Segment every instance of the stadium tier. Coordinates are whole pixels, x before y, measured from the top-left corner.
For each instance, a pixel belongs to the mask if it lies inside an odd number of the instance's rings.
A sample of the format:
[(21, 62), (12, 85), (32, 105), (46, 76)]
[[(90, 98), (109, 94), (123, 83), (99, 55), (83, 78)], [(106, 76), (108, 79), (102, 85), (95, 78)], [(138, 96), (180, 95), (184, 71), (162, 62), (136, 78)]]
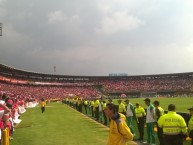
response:
[(192, 95), (193, 91), (193, 72), (186, 73), (164, 74), (149, 75), (129, 76), (74, 76), (64, 75), (44, 74), (35, 72), (31, 72), (14, 68), (1, 64), (0, 65), (0, 91), (5, 92), (10, 94), (27, 96), (40, 97), (45, 96), (43, 97), (59, 98), (68, 97), (72, 95), (76, 95), (85, 98), (94, 97), (98, 97), (112, 95), (120, 96), (122, 93), (127, 94), (124, 96), (136, 97), (147, 96), (149, 97), (157, 95), (163, 96), (184, 95)]

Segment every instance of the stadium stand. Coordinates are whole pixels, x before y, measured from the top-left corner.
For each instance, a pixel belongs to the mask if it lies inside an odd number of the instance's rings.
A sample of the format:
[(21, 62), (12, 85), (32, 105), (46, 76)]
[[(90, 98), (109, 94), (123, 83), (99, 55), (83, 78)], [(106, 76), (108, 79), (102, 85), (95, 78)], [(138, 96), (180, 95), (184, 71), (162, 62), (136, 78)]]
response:
[[(32, 88), (32, 86), (36, 87), (35, 90), (38, 90), (38, 86), (43, 89), (45, 89), (45, 87), (54, 89), (55, 93), (61, 87), (67, 90), (74, 92), (78, 96), (78, 92), (84, 95), (81, 97), (88, 97), (104, 95), (110, 95), (114, 94), (116, 95), (120, 95), (124, 93), (128, 96), (134, 96), (139, 97), (143, 94), (151, 94), (171, 96), (176, 95), (193, 95), (193, 72), (187, 73), (166, 74), (154, 75), (125, 76), (71, 76), (63, 75), (45, 74), (33, 72), (30, 72), (14, 68), (1, 64), (0, 65), (0, 81), (13, 84), (17, 84), (18, 86), (23, 85), (31, 85), (30, 88)], [(82, 90), (81, 87), (87, 88), (87, 90)], [(20, 87), (24, 89), (24, 86)], [(45, 93), (44, 95), (48, 96)], [(57, 95), (61, 97), (61, 95)], [(87, 92), (85, 93), (82, 92)]]

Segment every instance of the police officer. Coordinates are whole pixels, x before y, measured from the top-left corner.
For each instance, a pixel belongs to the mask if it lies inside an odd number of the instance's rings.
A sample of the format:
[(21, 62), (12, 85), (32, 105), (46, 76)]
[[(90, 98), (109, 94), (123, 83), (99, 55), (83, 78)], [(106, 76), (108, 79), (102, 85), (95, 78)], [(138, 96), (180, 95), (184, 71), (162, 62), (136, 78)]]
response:
[(174, 104), (170, 104), (168, 107), (168, 112), (169, 113), (165, 114), (159, 118), (158, 123), (159, 127), (163, 128), (163, 131), (164, 145), (183, 145), (183, 140), (187, 134), (187, 128), (186, 123), (183, 117), (178, 114), (175, 112), (175, 108), (176, 108)]
[(191, 144), (192, 145), (193, 145), (193, 107), (192, 107), (188, 109), (190, 112), (191, 117), (188, 123), (188, 125), (189, 137), (192, 139)]
[(160, 145), (164, 145), (163, 138), (163, 132), (162, 128), (159, 127), (157, 123), (157, 122), (162, 115), (164, 115), (164, 109), (158, 105), (160, 104), (159, 101), (155, 100), (157, 101), (154, 101), (155, 113), (155, 123), (157, 127), (157, 133), (160, 144)]
[(139, 138), (136, 140), (140, 140), (138, 141), (143, 142), (144, 132), (144, 126), (146, 113), (144, 108), (139, 105), (139, 103), (136, 103), (135, 111), (135, 115), (137, 122), (138, 129), (139, 133)]

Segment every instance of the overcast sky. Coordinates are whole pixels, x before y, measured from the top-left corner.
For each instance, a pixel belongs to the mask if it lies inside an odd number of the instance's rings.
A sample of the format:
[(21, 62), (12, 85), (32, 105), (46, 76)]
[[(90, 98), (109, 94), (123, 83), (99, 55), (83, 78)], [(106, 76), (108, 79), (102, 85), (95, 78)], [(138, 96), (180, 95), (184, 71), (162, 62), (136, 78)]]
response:
[(193, 72), (193, 0), (0, 0), (0, 22), (3, 23), (3, 36), (0, 36), (0, 63), (24, 70), (45, 73), (54, 73), (54, 66), (56, 66), (56, 73), (66, 75), (107, 75), (110, 73), (128, 73), (128, 75), (160, 74), (167, 73)]

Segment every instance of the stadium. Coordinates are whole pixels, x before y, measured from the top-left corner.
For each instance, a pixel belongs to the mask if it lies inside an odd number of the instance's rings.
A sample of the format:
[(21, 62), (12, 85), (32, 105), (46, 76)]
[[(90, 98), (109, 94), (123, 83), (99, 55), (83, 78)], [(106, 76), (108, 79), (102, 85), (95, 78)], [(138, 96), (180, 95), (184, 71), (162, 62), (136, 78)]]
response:
[(0, 145), (193, 145), (193, 36), (193, 0), (184, 1), (168, 0), (155, 1), (147, 0), (88, 0), (84, 1), (54, 0), (41, 1), (35, 0), (20, 0), (14, 1), (0, 0)]
[[(25, 108), (33, 108), (30, 104), (30, 102), (35, 102), (38, 104), (43, 97), (48, 102), (48, 106), (54, 104), (59, 105), (58, 102), (61, 102), (62, 105), (68, 105), (87, 117), (95, 122), (96, 116), (85, 112), (83, 100), (94, 100), (92, 99), (107, 100), (112, 99), (117, 105), (117, 99), (130, 99), (132, 103), (140, 102), (142, 106), (144, 105), (143, 98), (149, 98), (153, 100), (159, 100), (163, 106), (164, 110), (167, 110), (167, 105), (171, 103), (175, 102), (177, 107), (180, 108), (178, 111), (184, 118), (188, 122), (189, 117), (187, 109), (189, 107), (192, 105), (193, 89), (193, 72), (185, 73), (166, 74), (146, 75), (131, 76), (123, 75), (116, 74), (107, 76), (70, 76), (66, 75), (44, 74), (35, 72), (31, 72), (2, 64), (0, 64), (0, 94), (1, 96), (5, 95), (14, 100), (22, 100), (24, 102), (20, 105), (25, 105), (24, 109)], [(25, 124), (26, 119), (22, 121), (16, 128), (16, 136), (17, 136), (17, 132), (22, 130), (18, 128), (26, 128), (26, 133), (29, 128), (24, 127), (27, 126), (32, 126), (29, 122)], [(17, 144), (17, 137), (15, 139), (9, 143), (15, 145), (21, 145), (22, 139), (20, 143), (21, 144)], [(76, 99), (79, 98), (75, 104), (66, 99)], [(81, 106), (76, 106), (80, 98), (82, 99)], [(27, 109), (27, 111), (24, 115), (28, 113), (32, 113), (32, 110)], [(20, 113), (22, 119), (23, 114), (21, 110), (19, 110), (19, 115)], [(137, 131), (136, 124), (135, 126), (136, 134), (138, 134)], [(98, 123), (102, 125), (104, 120)], [(85, 145), (90, 144), (95, 144), (93, 143), (85, 143)], [(52, 140), (50, 144), (55, 144)], [(29, 139), (23, 134), (25, 136), (25, 140)], [(65, 144), (73, 144), (71, 142)], [(88, 123), (91, 121), (87, 119)], [(189, 141), (187, 138), (187, 145)], [(98, 122), (96, 120), (96, 125)], [(50, 110), (51, 108), (47, 108)]]

